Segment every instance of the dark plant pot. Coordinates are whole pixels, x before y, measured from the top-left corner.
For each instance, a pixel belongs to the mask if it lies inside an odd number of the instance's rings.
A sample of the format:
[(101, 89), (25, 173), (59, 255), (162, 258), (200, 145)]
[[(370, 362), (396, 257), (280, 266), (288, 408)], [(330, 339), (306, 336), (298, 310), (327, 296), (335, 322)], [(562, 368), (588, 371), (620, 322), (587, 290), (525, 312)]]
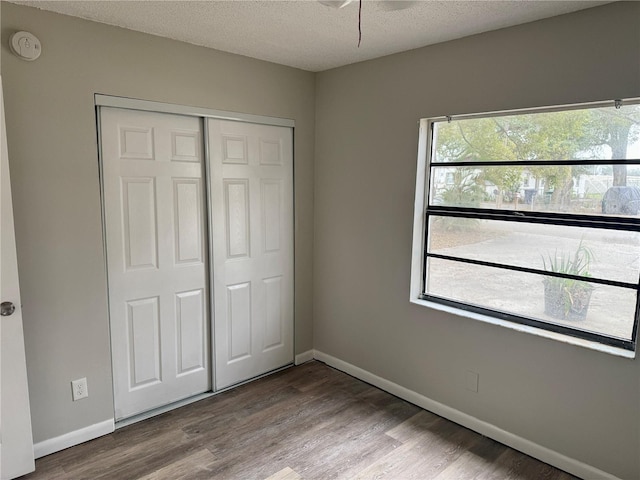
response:
[(585, 320), (587, 313), (591, 295), (593, 290), (593, 286), (585, 282), (566, 282), (545, 279), (543, 282), (545, 295), (544, 299), (545, 303), (545, 308), (544, 313), (552, 317), (563, 320)]

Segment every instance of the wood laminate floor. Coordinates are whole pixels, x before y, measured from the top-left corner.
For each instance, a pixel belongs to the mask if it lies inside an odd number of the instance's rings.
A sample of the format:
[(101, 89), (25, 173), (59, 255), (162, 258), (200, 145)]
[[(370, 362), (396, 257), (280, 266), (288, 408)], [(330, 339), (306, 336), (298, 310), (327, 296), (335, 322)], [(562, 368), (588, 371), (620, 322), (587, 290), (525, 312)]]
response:
[(131, 480), (136, 479), (244, 479), (269, 480), (360, 479), (507, 480), (570, 480), (574, 477), (404, 401), (316, 361), (285, 370), (226, 392), (118, 430), (111, 434), (37, 460), (36, 471), (22, 479), (90, 480), (105, 479)]

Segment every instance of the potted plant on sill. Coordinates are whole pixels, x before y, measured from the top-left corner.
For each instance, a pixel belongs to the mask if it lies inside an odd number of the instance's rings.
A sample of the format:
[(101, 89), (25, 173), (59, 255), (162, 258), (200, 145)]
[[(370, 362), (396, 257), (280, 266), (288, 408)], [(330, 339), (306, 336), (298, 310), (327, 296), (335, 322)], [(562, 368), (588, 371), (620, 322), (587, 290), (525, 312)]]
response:
[[(591, 296), (594, 286), (586, 281), (552, 276), (548, 276), (543, 280), (544, 290), (545, 314), (561, 320), (585, 320)], [(542, 256), (544, 271), (567, 274), (582, 277), (590, 277), (590, 265), (594, 257), (592, 251), (584, 245), (582, 239), (574, 252), (555, 251), (553, 255), (549, 253), (546, 257)]]

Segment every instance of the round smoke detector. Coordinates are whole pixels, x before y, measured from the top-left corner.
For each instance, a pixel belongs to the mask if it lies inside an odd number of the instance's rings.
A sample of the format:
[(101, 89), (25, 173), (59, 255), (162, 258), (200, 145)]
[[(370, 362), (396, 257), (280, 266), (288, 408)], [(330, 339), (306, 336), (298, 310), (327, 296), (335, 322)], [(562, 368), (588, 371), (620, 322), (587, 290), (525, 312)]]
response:
[(20, 31), (13, 34), (10, 39), (10, 46), (13, 53), (20, 58), (27, 61), (34, 61), (41, 55), (41, 44), (37, 37), (30, 33), (24, 31)]

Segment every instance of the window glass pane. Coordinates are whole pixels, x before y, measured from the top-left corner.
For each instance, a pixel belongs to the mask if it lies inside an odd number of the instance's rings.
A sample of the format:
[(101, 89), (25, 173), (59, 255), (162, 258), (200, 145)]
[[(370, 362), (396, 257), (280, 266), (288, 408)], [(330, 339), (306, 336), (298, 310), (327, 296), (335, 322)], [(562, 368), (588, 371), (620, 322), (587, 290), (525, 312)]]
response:
[[(486, 166), (472, 167), (450, 166), (431, 166), (429, 205), (524, 211), (571, 213), (583, 215), (638, 216), (640, 212), (640, 163), (630, 165), (512, 166)], [(621, 170), (625, 175), (625, 185), (616, 185), (616, 178), (622, 175)]]
[[(627, 340), (631, 340), (634, 321), (636, 294), (635, 290), (584, 282), (568, 281), (574, 283), (549, 284), (542, 275), (533, 274), (475, 265), (440, 259), (429, 258), (427, 264), (427, 278), (426, 293), (443, 298), (557, 325)], [(551, 277), (551, 281), (560, 280)]]
[(624, 105), (618, 109), (613, 106), (607, 107), (496, 116), (438, 122), (434, 123), (434, 162), (481, 161), (485, 162), (543, 160), (620, 159), (640, 158), (640, 105)]
[(640, 254), (640, 232), (586, 228), (560, 225), (538, 224), (469, 218), (438, 216), (429, 216), (428, 252), (438, 254), (499, 264), (585, 276), (637, 285), (639, 280)]

